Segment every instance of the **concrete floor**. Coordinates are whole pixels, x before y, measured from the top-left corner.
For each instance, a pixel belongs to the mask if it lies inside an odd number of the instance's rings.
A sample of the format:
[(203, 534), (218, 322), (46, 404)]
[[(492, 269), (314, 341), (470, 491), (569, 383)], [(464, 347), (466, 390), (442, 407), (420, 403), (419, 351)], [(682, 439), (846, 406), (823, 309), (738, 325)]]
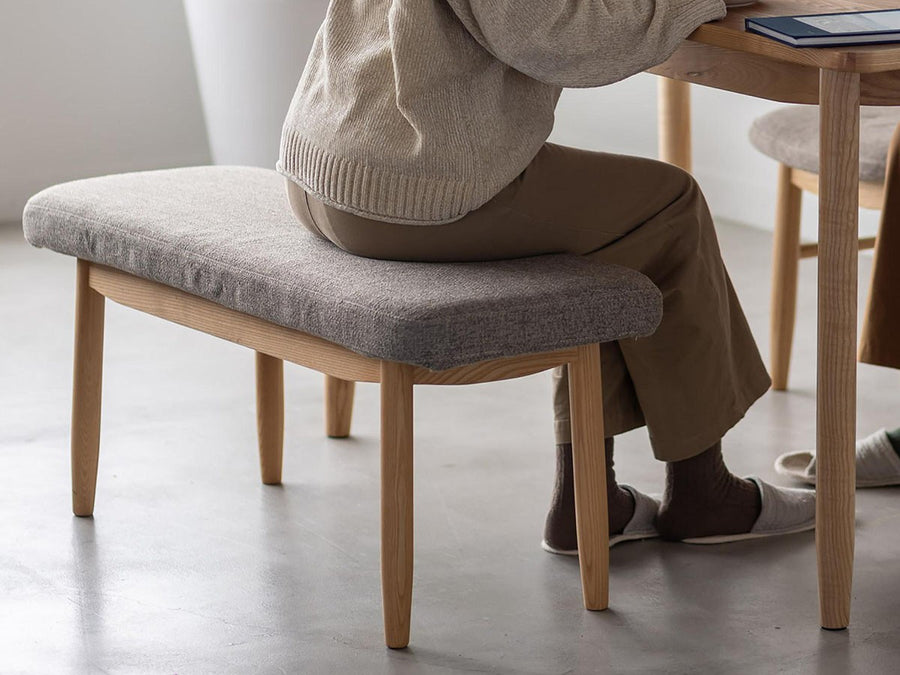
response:
[[(859, 493), (853, 622), (848, 632), (823, 632), (818, 626), (813, 534), (706, 548), (652, 541), (620, 546), (611, 553), (611, 610), (598, 614), (582, 610), (577, 561), (545, 554), (538, 545), (551, 485), (553, 458), (548, 376), (465, 388), (421, 388), (416, 392), (417, 454), (416, 570), (411, 648), (399, 652), (383, 648), (379, 589), (377, 388), (359, 386), (352, 440), (336, 441), (322, 437), (320, 376), (290, 365), (286, 371), (287, 418), (284, 486), (267, 488), (259, 482), (255, 444), (252, 354), (235, 346), (108, 303), (102, 450), (95, 518), (75, 519), (70, 512), (68, 452), (74, 260), (26, 246), (17, 227), (0, 230), (0, 477), (0, 673), (596, 673), (600, 672), (743, 673), (887, 673), (900, 671), (900, 488)], [(804, 261), (791, 393), (766, 395), (726, 438), (726, 456), (733, 470), (780, 482), (770, 466), (779, 452), (810, 446), (814, 437), (814, 264)], [(769, 235), (723, 224), (722, 245), (754, 330), (766, 346)], [(895, 371), (860, 366), (859, 430), (900, 424), (900, 379)], [(641, 430), (620, 438), (619, 477), (648, 492), (661, 490), (662, 466), (653, 460)], [(871, 260), (863, 257), (860, 277), (866, 280)]]

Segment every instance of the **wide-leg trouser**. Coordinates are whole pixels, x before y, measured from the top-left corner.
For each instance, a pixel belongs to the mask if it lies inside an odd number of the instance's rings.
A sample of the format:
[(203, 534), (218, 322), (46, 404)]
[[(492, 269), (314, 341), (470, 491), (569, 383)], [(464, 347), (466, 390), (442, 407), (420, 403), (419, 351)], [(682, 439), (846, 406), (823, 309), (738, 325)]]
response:
[[(288, 192), (294, 213), (304, 225), (351, 253), (372, 258), (426, 261), (477, 261), (564, 252), (582, 255), (598, 262), (619, 264), (644, 273), (662, 290), (665, 314), (655, 335), (605, 345), (602, 352), (605, 428), (609, 437), (646, 424), (656, 458), (675, 462), (698, 454), (719, 440), (771, 384), (722, 260), (711, 216), (693, 177), (673, 166), (653, 160), (573, 149), (546, 143), (522, 174), (486, 204), (454, 222), (442, 225), (398, 225), (358, 216), (327, 205), (289, 181)], [(567, 375), (563, 367), (555, 373), (554, 411), (557, 443), (571, 442)]]

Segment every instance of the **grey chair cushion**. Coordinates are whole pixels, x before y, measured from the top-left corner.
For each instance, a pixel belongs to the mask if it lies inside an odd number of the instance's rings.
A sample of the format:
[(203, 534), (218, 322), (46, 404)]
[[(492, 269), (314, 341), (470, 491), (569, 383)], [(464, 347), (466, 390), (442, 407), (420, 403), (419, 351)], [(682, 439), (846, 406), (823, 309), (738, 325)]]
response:
[[(787, 106), (758, 117), (752, 125), (749, 134), (750, 141), (759, 151), (788, 166), (815, 173), (819, 172), (819, 110), (817, 106)], [(894, 130), (900, 122), (900, 107), (875, 107), (865, 106), (861, 108), (860, 125), (860, 180), (878, 182), (884, 181), (889, 144)]]
[(201, 167), (108, 176), (54, 186), (32, 197), (24, 210), (24, 233), (31, 244), (106, 265), (203, 297), (241, 312), (325, 338), (364, 355), (422, 366), (437, 370), (504, 356), (532, 353), (653, 333), (661, 315), (661, 295), (644, 275), (621, 267), (595, 264), (575, 255), (552, 255), (497, 262), (436, 264), (383, 261), (357, 257), (306, 231), (295, 220), (287, 204), (283, 178), (271, 170), (236, 167)]

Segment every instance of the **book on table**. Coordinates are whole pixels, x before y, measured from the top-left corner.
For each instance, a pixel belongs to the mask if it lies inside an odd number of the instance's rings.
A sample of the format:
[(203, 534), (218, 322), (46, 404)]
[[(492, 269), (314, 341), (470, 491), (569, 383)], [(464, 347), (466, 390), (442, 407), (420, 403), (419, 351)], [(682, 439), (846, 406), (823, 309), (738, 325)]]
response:
[(769, 37), (792, 46), (803, 47), (826, 47), (900, 42), (900, 7), (899, 9), (806, 15), (745, 18), (746, 30)]

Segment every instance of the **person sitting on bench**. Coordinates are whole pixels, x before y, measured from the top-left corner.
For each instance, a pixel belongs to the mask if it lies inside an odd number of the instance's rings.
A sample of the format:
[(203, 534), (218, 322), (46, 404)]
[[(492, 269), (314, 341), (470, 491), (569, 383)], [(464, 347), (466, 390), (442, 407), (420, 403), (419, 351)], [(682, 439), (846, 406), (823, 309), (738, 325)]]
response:
[[(664, 299), (663, 320), (654, 336), (605, 345), (602, 357), (610, 534), (632, 532), (674, 540), (714, 542), (811, 529), (814, 525), (814, 493), (774, 487), (733, 475), (723, 461), (721, 439), (771, 383), (724, 265), (709, 210), (695, 179), (677, 167), (651, 160), (569, 148), (546, 142), (554, 123), (554, 109), (563, 87), (595, 87), (615, 82), (664, 61), (698, 25), (725, 15), (722, 0), (638, 0), (626, 3), (526, 0), (332, 0), (286, 117), (277, 169), (286, 177), (291, 206), (301, 225), (355, 255), (405, 261), (480, 261), (565, 252), (642, 271), (660, 288)], [(555, 375), (556, 489), (545, 526), (545, 549), (568, 554), (576, 551), (567, 373), (563, 370)], [(630, 487), (618, 485), (613, 468), (613, 436), (646, 425), (655, 457), (667, 464), (667, 480), (661, 505)], [(781, 514), (772, 522), (766, 510)]]

